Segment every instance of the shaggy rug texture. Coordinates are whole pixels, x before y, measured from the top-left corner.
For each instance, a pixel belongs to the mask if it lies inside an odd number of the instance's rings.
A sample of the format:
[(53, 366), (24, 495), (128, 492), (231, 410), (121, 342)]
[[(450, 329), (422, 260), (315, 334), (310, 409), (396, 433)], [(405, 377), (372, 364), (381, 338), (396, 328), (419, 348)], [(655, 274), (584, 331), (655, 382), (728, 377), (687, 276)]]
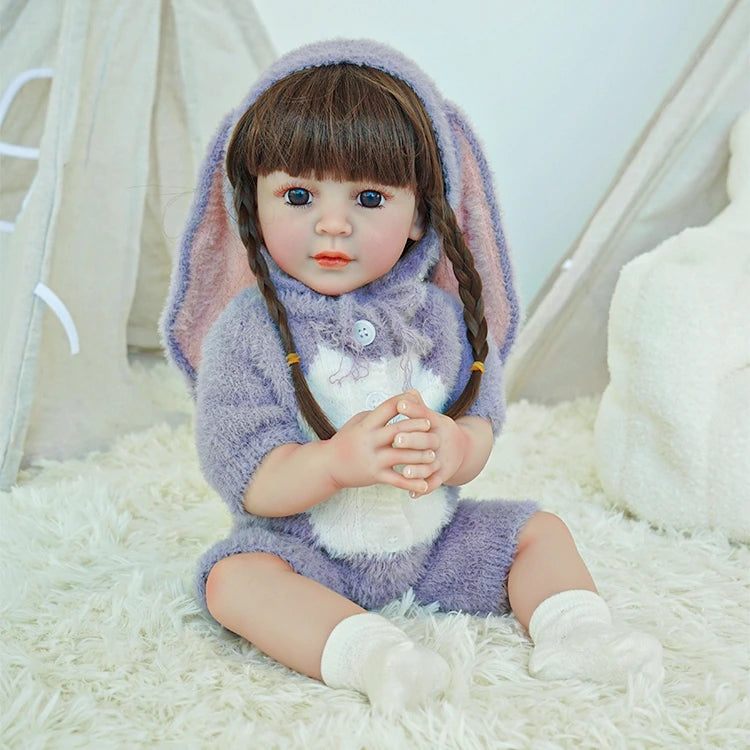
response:
[(656, 529), (611, 507), (601, 490), (592, 460), (592, 429), (597, 403), (583, 399), (551, 408), (522, 402), (510, 406), (507, 426), (484, 473), (464, 490), (468, 496), (534, 498), (567, 521), (605, 598), (619, 619), (657, 635), (664, 645), (666, 677), (661, 691), (653, 694), (634, 684), (622, 689), (575, 681), (539, 682), (526, 673), (531, 644), (513, 616), (483, 619), (416, 606), (408, 594), (382, 611), (397, 624), (441, 653), (453, 667), (453, 682), (445, 701), (388, 719), (376, 714), (357, 693), (333, 690), (282, 667), (212, 621), (196, 604), (191, 587), (195, 559), (228, 529), (229, 514), (201, 477), (194, 451), (188, 404), (182, 382), (163, 365), (138, 369), (146, 389), (162, 406), (184, 413), (183, 423), (123, 436), (110, 450), (76, 461), (41, 463), (23, 472), (15, 489), (0, 496), (0, 629), (0, 748), (322, 748), (328, 749), (493, 748), (749, 748), (750, 549), (712, 531), (689, 535), (673, 528)]

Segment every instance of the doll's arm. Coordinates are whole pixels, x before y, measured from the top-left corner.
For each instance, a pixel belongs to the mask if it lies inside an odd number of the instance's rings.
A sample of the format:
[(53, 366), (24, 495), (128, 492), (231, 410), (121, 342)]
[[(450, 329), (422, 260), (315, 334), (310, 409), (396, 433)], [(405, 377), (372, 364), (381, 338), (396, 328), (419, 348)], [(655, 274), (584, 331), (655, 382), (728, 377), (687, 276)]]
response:
[(197, 452), (204, 475), (210, 484), (216, 489), (235, 515), (244, 515), (244, 494), (263, 458), (280, 445), (307, 441), (297, 419), (297, 406), (293, 390), (288, 382), (288, 366), (276, 342), (277, 333), (267, 319), (262, 298), (253, 290), (247, 290), (237, 296), (227, 307), (205, 337), (202, 349), (202, 359), (198, 372), (196, 389), (195, 431)]
[(464, 448), (464, 453), (462, 462), (454, 474), (443, 482), (449, 485), (462, 485), (472, 480), (482, 471), (490, 456), (494, 443), (494, 438), (490, 422), (485, 418), (474, 416), (464, 416), (454, 421), (463, 434)]
[(260, 463), (244, 495), (244, 506), (247, 511), (260, 516), (286, 516), (301, 512), (327, 499), (343, 488), (366, 486), (381, 483), (420, 494), (427, 490), (427, 482), (419, 476), (408, 477), (394, 470), (394, 465), (406, 463), (417, 466), (433, 463), (435, 454), (431, 448), (393, 447), (405, 442), (412, 433), (428, 433), (431, 425), (424, 419), (418, 417), (389, 424), (394, 417), (408, 410), (409, 394), (400, 394), (387, 400), (375, 409), (355, 415), (329, 440), (300, 444), (287, 443), (271, 450)]

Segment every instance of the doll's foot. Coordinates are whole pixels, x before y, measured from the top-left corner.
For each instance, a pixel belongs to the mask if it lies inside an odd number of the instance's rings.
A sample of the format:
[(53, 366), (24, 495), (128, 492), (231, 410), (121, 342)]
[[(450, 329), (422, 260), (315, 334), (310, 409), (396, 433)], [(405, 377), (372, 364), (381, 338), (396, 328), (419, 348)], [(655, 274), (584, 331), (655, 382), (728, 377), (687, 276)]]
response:
[(532, 676), (547, 680), (574, 678), (612, 684), (626, 684), (633, 678), (648, 686), (658, 687), (663, 680), (662, 645), (651, 635), (623, 626), (613, 624), (609, 610), (604, 602), (597, 594), (587, 591), (568, 591), (554, 596), (543, 602), (533, 614), (529, 627), (535, 645), (529, 664), (529, 671)]
[(367, 670), (364, 676), (366, 692), (371, 703), (375, 707), (386, 712), (412, 708), (437, 697), (445, 691), (450, 678), (450, 670), (446, 661), (437, 653), (412, 641), (405, 641), (388, 647), (381, 653), (373, 654), (368, 661)]
[(542, 642), (535, 647), (529, 662), (529, 671), (531, 675), (544, 680), (575, 678), (611, 684), (626, 684), (631, 676), (642, 680), (651, 685), (658, 686), (663, 681), (662, 652), (661, 644), (652, 636), (632, 629), (603, 626), (597, 628), (592, 626), (578, 630), (557, 642)]
[(362, 613), (345, 618), (332, 631), (324, 647), (321, 662), (321, 677), (329, 687), (353, 689), (365, 694), (373, 705), (382, 711), (389, 712), (410, 708), (423, 703), (443, 692), (449, 682), (450, 670), (444, 659), (433, 651), (412, 641), (403, 631), (381, 616), (373, 613)]

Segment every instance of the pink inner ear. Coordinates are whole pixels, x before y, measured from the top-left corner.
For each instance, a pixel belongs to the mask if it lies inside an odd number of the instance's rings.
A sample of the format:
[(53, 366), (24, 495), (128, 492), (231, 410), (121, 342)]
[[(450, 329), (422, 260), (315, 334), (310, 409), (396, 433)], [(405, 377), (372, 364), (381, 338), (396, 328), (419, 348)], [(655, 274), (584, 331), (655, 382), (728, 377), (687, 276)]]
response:
[[(493, 224), (482, 173), (468, 142), (461, 136), (461, 202), (456, 213), (458, 222), (464, 234), (467, 244), (472, 250), (476, 267), (483, 283), (483, 296), (485, 304), (485, 314), (491, 336), (497, 345), (501, 346), (507, 335), (510, 318), (510, 306), (508, 301), (500, 255), (501, 251)], [(457, 295), (457, 283), (449, 259), (442, 253), (436, 270), (435, 281), (440, 287)]]
[(452, 265), (443, 251), (442, 251), (436, 269), (434, 279), (436, 285), (458, 297), (458, 284), (452, 269)]
[(174, 335), (185, 356), (195, 370), (199, 366), (203, 339), (213, 323), (232, 298), (243, 289), (256, 283), (249, 268), (245, 249), (227, 214), (223, 193), (223, 177), (221, 169), (217, 169), (213, 177), (206, 210), (193, 238), (190, 256), (188, 283), (186, 294), (175, 321)]

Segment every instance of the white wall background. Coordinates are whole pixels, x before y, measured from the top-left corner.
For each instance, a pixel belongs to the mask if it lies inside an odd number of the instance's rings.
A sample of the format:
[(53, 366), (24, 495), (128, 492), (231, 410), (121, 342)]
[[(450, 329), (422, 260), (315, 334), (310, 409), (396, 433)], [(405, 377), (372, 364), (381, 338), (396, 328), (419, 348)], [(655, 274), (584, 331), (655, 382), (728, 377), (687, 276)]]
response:
[(279, 54), (306, 42), (338, 36), (368, 37), (392, 44), (416, 60), (434, 78), (443, 92), (465, 110), (486, 146), (505, 219), (505, 229), (513, 249), (522, 302), (528, 306), (546, 277), (574, 242), (598, 204), (633, 144), (730, 0), (448, 0), (376, 0), (370, 3), (345, 0), (319, 0), (303, 3), (255, 0), (255, 5)]

